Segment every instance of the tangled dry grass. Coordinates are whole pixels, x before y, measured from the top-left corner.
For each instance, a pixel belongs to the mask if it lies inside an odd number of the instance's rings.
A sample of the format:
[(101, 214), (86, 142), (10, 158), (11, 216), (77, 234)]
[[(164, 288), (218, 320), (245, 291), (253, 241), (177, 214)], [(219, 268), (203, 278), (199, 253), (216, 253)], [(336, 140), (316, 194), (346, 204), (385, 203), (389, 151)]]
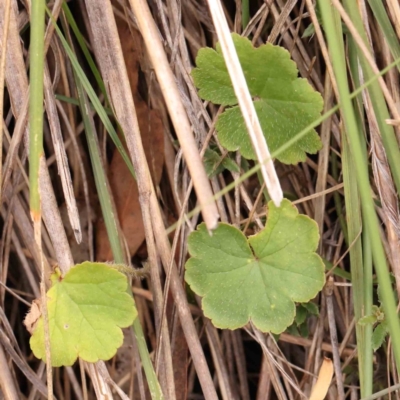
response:
[[(188, 236), (202, 217), (210, 226), (216, 222), (216, 209), (222, 220), (243, 228), (248, 236), (265, 225), (264, 187), (255, 174), (210, 204), (208, 199), (239, 178), (240, 174), (227, 172), (207, 180), (200, 158), (210, 144), (218, 146), (214, 125), (220, 109), (201, 101), (190, 75), (197, 52), (204, 46), (215, 47), (217, 37), (206, 0), (164, 1), (80, 0), (67, 2), (100, 73), (100, 81), (84, 55), (59, 0), (48, 4), (68, 40), (74, 44), (78, 58), (98, 97), (124, 139), (138, 179), (136, 183), (96, 112), (88, 112), (105, 175), (104, 187), (111, 199), (108, 206), (115, 219), (126, 263), (151, 265), (149, 274), (131, 283), (145, 337), (166, 399), (308, 399), (314, 386), (324, 357), (335, 358), (335, 373), (326, 399), (360, 399), (359, 354), (356, 332), (358, 299), (353, 296), (355, 277), (349, 278), (350, 266), (358, 261), (349, 256), (349, 249), (365, 250), (368, 239), (362, 236), (359, 198), (348, 195), (344, 179), (356, 188), (357, 180), (349, 155), (344, 155), (342, 114), (338, 111), (318, 128), (323, 147), (319, 154), (294, 167), (275, 163), (285, 196), (294, 201), (299, 210), (317, 221), (321, 237), (318, 253), (326, 260), (334, 283), (314, 300), (320, 314), (308, 316), (300, 328), (295, 326), (278, 337), (258, 332), (251, 324), (239, 331), (217, 330), (202, 314), (199, 299), (189, 299), (182, 283)], [(47, 398), (45, 365), (34, 358), (29, 347), (29, 335), (22, 323), (32, 300), (39, 297), (40, 261), (29, 212), (29, 183), (27, 175), (28, 135), (29, 1), (0, 0), (0, 87), (4, 88), (2, 131), (0, 278), (0, 397), (6, 399), (28, 399)], [(46, 44), (44, 147), (47, 161), (41, 165), (40, 185), (44, 226), (42, 238), (45, 267), (48, 275), (57, 264), (63, 272), (82, 260), (110, 261), (114, 259), (100, 202), (105, 194), (99, 192), (77, 100), (77, 78), (70, 60), (50, 21), (47, 18)], [(326, 111), (338, 103), (338, 91), (324, 36), (313, 0), (255, 0), (250, 2), (250, 22), (242, 29), (241, 1), (221, 1), (231, 30), (250, 37), (255, 46), (268, 42), (285, 46), (298, 66), (299, 74), (323, 95)], [(59, 399), (150, 399), (135, 336), (127, 329), (124, 343), (113, 360), (93, 364), (83, 363), (54, 370), (54, 396)], [(399, 210), (395, 182), (397, 171), (391, 166), (368, 92), (358, 99), (360, 131), (365, 134), (372, 190), (381, 224), (381, 239), (394, 276), (399, 283)], [(370, 61), (377, 72), (393, 62), (392, 52), (374, 13), (364, 1), (359, 1), (363, 19), (373, 51)], [(400, 383), (390, 343), (373, 355), (374, 392)], [(382, 85), (397, 143), (399, 139), (398, 120), (400, 99), (398, 70), (394, 67), (383, 77)], [(388, 0), (384, 5), (398, 41), (400, 37), (400, 5), (394, 0)], [(345, 41), (349, 71), (354, 59), (354, 42), (358, 38), (349, 25)], [(301, 37), (312, 22), (316, 32), (310, 37)], [(187, 214), (200, 203), (203, 213)], [(171, 232), (165, 230), (178, 221), (184, 222)], [(350, 75), (353, 88), (363, 83)]]

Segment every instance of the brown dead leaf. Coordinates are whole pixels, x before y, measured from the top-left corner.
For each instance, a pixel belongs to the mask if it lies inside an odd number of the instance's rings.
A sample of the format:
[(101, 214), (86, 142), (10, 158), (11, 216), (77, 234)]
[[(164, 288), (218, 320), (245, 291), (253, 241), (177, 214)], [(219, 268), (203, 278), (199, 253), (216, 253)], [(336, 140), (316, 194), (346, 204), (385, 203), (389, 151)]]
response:
[(333, 369), (333, 364), (331, 359), (325, 357), (323, 361), (322, 365), (320, 369), (317, 381), (313, 389), (309, 400), (323, 400), (326, 396), (332, 380), (334, 370)]
[[(113, 156), (109, 171), (109, 179), (121, 227), (128, 245), (129, 251), (133, 256), (142, 243), (145, 237), (136, 181), (135, 181), (118, 151), (116, 151)], [(163, 132), (161, 120), (158, 115), (154, 110), (149, 110), (144, 102), (136, 102), (136, 107), (143, 144), (153, 180), (157, 183), (160, 182), (164, 157), (163, 150)], [(113, 259), (107, 236), (104, 221), (100, 220), (97, 226), (96, 232), (97, 254), (97, 260), (102, 261)]]
[(184, 400), (188, 398), (188, 383), (189, 355), (188, 346), (179, 318), (174, 318), (174, 325), (172, 337), (172, 362), (174, 373), (175, 387), (179, 389), (176, 394), (176, 400)]
[(41, 314), (41, 304), (40, 299), (36, 299), (32, 301), (31, 307), (25, 318), (23, 322), (30, 334), (32, 335), (36, 327), (38, 319), (40, 318)]
[(143, 57), (143, 50), (142, 39), (140, 34), (137, 30), (132, 27), (129, 27), (127, 23), (123, 20), (117, 17), (117, 27), (120, 39), (122, 50), (124, 56), (125, 64), (127, 68), (128, 76), (132, 92), (135, 98), (137, 93), (139, 75), (140, 63)]
[[(141, 38), (135, 29), (131, 31), (125, 22), (119, 19), (117, 24), (124, 56), (134, 100), (144, 149), (149, 166), (153, 181), (158, 184), (161, 178), (164, 159), (164, 141), (163, 124), (156, 110), (149, 109), (147, 105), (141, 98), (137, 90), (139, 71), (139, 60), (141, 56)], [(138, 188), (136, 182), (130, 173), (117, 149), (113, 156), (109, 170), (109, 179), (121, 227), (125, 237), (131, 255), (134, 255), (143, 242), (145, 236), (138, 194)], [(97, 260), (102, 261), (113, 259), (104, 222), (100, 220), (96, 227), (96, 234)]]

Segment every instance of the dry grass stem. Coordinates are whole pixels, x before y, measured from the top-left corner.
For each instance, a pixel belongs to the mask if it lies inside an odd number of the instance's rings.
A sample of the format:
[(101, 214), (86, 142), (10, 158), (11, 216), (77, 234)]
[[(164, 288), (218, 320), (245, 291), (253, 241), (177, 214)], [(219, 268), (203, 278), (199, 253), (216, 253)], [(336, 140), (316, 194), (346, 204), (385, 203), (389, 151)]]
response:
[(197, 147), (194, 141), (178, 89), (167, 60), (154, 23), (153, 19), (145, 2), (141, 0), (131, 0), (130, 3), (138, 21), (139, 27), (147, 47), (149, 56), (156, 74), (171, 118), (178, 136), (185, 159), (191, 174), (198, 198), (202, 208), (203, 216), (209, 230), (215, 228), (218, 218), (218, 212), (215, 204), (212, 199), (213, 198), (211, 189), (198, 153)]
[[(11, 0), (6, 0), (5, 4), (4, 15), (3, 28), (3, 32), (1, 38), (2, 46), (1, 44), (0, 63), (0, 150), (3, 146), (3, 127), (4, 121), (3, 117), (4, 103), (4, 93), (5, 75), (6, 55), (10, 18), (11, 4)], [(3, 174), (2, 166), (3, 162), (2, 152), (0, 152), (0, 175), (1, 183)], [(0, 200), (2, 196), (2, 192), (0, 187)]]
[(261, 166), (261, 171), (271, 198), (278, 208), (283, 198), (283, 194), (277, 174), (264, 136), (248, 89), (247, 85), (230, 33), (221, 5), (220, 1), (208, 1), (211, 13), (221, 48), (239, 105), (258, 160)]

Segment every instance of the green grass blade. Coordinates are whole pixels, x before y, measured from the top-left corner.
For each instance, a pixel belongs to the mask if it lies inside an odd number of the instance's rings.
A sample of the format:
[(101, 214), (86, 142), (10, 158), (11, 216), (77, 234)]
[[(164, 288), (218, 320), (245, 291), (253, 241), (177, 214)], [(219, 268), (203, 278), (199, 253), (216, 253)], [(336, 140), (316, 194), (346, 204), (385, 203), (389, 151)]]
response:
[[(356, 320), (371, 313), (373, 302), (372, 298), (373, 286), (372, 281), (373, 277), (372, 264), (372, 256), (370, 247), (368, 230), (364, 230), (358, 242), (362, 239), (362, 249), (357, 246), (354, 250), (350, 249), (351, 272), (358, 278), (353, 285), (353, 293), (355, 314)], [(372, 330), (372, 325), (364, 325), (356, 324), (357, 344), (358, 348), (359, 360), (360, 387), (362, 396), (372, 395), (373, 369)], [(359, 196), (355, 174), (350, 172), (355, 170), (354, 162), (350, 157), (347, 141), (342, 145), (346, 151), (349, 161), (343, 169), (343, 175), (347, 174), (349, 183), (347, 190), (345, 184), (345, 195), (350, 194), (349, 205), (346, 205), (349, 223), (350, 225), (354, 226), (352, 235), (354, 240), (354, 235), (358, 235), (362, 228), (360, 210)], [(365, 162), (368, 163), (368, 157), (363, 134), (363, 128), (365, 121), (363, 110), (362, 96), (360, 95), (355, 97), (353, 101), (356, 118), (364, 155)], [(359, 67), (357, 53), (355, 49), (356, 44), (350, 35), (348, 35), (349, 57), (349, 66), (353, 83), (357, 86), (360, 86)]]
[(376, 213), (370, 187), (368, 170), (359, 136), (357, 124), (350, 96), (343, 45), (341, 37), (336, 28), (334, 17), (337, 13), (331, 6), (330, 3), (324, 0), (320, 0), (319, 3), (330, 50), (334, 71), (338, 86), (342, 113), (350, 146), (351, 154), (354, 160), (358, 186), (360, 193), (363, 217), (365, 224), (364, 229), (368, 230), (374, 263), (381, 289), (383, 306), (388, 320), (389, 330), (393, 345), (393, 349), (398, 369), (400, 365), (400, 322), (397, 315), (395, 299), (394, 299), (390, 277), (386, 258), (380, 236), (379, 223)]
[(375, 17), (384, 35), (394, 59), (400, 58), (400, 46), (399, 41), (388, 16), (383, 2), (380, 0), (367, 0)]
[(71, 49), (68, 43), (65, 39), (59, 27), (53, 21), (57, 34), (70, 60), (77, 77), (82, 83), (82, 85), (101, 120), (125, 162), (134, 178), (136, 178), (133, 166), (117, 133), (108, 116), (106, 111), (100, 102), (100, 101), (79, 63), (76, 56)]
[[(61, 101), (67, 103), (78, 106), (80, 105), (79, 100), (74, 98), (69, 97), (64, 95), (58, 94), (56, 94), (55, 97), (56, 99)], [(114, 115), (111, 109), (107, 107), (104, 107), (105, 112), (106, 110), (107, 115), (112, 116)], [(92, 104), (90, 102), (90, 108), (91, 110), (95, 110)]]
[[(360, 232), (362, 231), (359, 192), (357, 185), (357, 178), (354, 173), (355, 167), (351, 154), (347, 140), (343, 140), (342, 149), (342, 166), (346, 211), (346, 216), (348, 232), (348, 237), (350, 249), (349, 253), (350, 259), (350, 267), (352, 279), (352, 284), (354, 304), (354, 313), (357, 322), (364, 314), (364, 277), (363, 264), (362, 245)], [(363, 396), (370, 394), (365, 391), (365, 386), (366, 380), (372, 381), (372, 375), (368, 377), (365, 376), (364, 359), (366, 354), (361, 349), (365, 349), (364, 342), (364, 334), (365, 326), (356, 324), (357, 345), (360, 350), (358, 353), (359, 361), (359, 371), (361, 392)]]
[[(400, 193), (400, 152), (393, 126), (386, 123), (386, 119), (390, 119), (390, 115), (382, 91), (378, 82), (374, 82), (367, 89), (370, 95), (371, 102), (375, 113), (377, 122), (381, 136), (395, 184), (398, 193)], [(352, 0), (344, 0), (344, 6), (359, 34), (369, 50), (371, 50), (367, 39), (367, 35), (362, 22), (357, 3)], [(366, 80), (367, 79), (371, 78), (374, 74), (362, 51), (356, 45), (355, 49), (356, 49), (363, 72)]]
[(105, 99), (107, 99), (107, 95), (103, 81), (100, 73), (87, 46), (83, 36), (80, 31), (72, 14), (69, 8), (67, 3), (64, 1), (62, 5), (62, 9), (64, 12), (69, 25), (73, 32), (82, 51), (82, 52), (86, 59), (96, 81)]
[(77, 80), (77, 88), (80, 105), (90, 157), (96, 186), (104, 220), (114, 258), (117, 263), (125, 264), (126, 262), (124, 254), (118, 233), (117, 216), (112, 213), (113, 207), (109, 193), (108, 179), (105, 173), (105, 169), (101, 160), (99, 146), (92, 119), (87, 110), (89, 106), (87, 99), (82, 87)]

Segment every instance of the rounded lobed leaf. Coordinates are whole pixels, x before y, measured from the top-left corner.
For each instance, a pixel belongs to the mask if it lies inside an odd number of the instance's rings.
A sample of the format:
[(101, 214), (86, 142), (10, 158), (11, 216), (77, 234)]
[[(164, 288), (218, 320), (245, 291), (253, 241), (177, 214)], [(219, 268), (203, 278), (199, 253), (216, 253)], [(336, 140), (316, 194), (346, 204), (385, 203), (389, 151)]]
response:
[(211, 178), (216, 176), (226, 169), (235, 172), (240, 172), (239, 166), (228, 156), (224, 157), (220, 155), (215, 151), (210, 148), (206, 148), (203, 160), (204, 167), (208, 177)]
[(315, 252), (318, 244), (319, 236), (316, 223), (306, 216), (298, 214), (297, 210), (288, 200), (284, 199), (279, 209), (270, 201), (268, 219), (265, 229), (247, 240), (241, 231), (230, 225), (221, 223), (210, 237), (205, 225), (201, 224), (189, 237), (188, 246), (191, 257), (187, 262), (185, 279), (195, 293), (203, 297), (202, 305), (205, 315), (209, 317), (216, 327), (234, 329), (244, 326), (251, 320), (259, 330), (280, 333), (293, 322), (295, 311), (295, 302), (306, 302), (313, 298), (322, 288), (325, 282), (324, 265), (321, 259)]
[[(79, 356), (84, 360), (90, 362), (109, 359), (115, 355), (117, 349), (123, 344), (123, 334), (121, 328), (130, 326), (138, 315), (132, 298), (127, 292), (128, 281), (125, 275), (103, 263), (84, 262), (75, 266), (63, 277), (56, 273), (52, 275), (53, 285), (47, 293), (47, 298), (52, 366), (71, 366)], [(41, 316), (30, 340), (31, 348), (36, 357), (45, 361), (45, 352), (43, 319)]]
[(203, 48), (199, 50), (196, 61), (197, 68), (193, 69), (191, 74), (195, 84), (199, 89), (199, 95), (202, 99), (211, 101), (214, 103), (224, 105), (237, 105), (237, 100), (226, 67), (222, 54), (216, 57), (216, 52), (210, 48)]
[[(249, 40), (236, 34), (232, 34), (234, 42), (250, 93), (253, 98), (256, 111), (269, 148), (272, 154), (307, 126), (319, 117), (323, 107), (323, 101), (321, 95), (313, 89), (305, 79), (298, 78), (298, 72), (295, 64), (290, 58), (289, 52), (281, 47), (267, 44), (254, 48)], [(199, 90), (199, 94), (203, 99), (227, 106), (235, 106), (222, 113), (218, 119), (216, 126), (220, 143), (230, 151), (240, 150), (241, 154), (248, 159), (257, 159), (254, 151), (240, 110), (237, 106), (237, 101), (219, 44), (216, 51), (208, 48), (200, 50), (196, 59), (197, 68), (192, 71), (194, 81)], [(291, 147), (276, 156), (280, 161), (287, 164), (294, 164), (300, 161), (304, 161), (307, 153), (316, 153), (321, 147), (321, 142), (315, 130), (311, 130)]]

